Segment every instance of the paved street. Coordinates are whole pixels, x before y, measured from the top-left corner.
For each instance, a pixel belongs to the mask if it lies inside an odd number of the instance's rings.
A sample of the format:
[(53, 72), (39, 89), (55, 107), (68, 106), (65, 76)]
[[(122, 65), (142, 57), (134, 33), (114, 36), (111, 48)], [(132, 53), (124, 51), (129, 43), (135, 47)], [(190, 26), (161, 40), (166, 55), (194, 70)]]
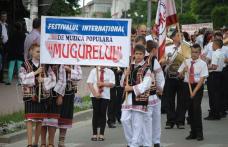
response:
[[(164, 126), (166, 119), (166, 115), (162, 115), (162, 147), (228, 147), (228, 138), (227, 140), (228, 132), (228, 119), (226, 118), (219, 121), (203, 121), (204, 129), (204, 134), (205, 140), (200, 142), (195, 140), (191, 141), (184, 140), (188, 134), (189, 130), (189, 125), (183, 130), (179, 130), (175, 128), (170, 130), (164, 130)], [(123, 130), (120, 124), (116, 129), (111, 129), (107, 128), (105, 134), (106, 140), (103, 142), (94, 142), (90, 141), (91, 133), (91, 119), (84, 121), (80, 122), (76, 122), (73, 127), (69, 132), (66, 142), (67, 147), (125, 147), (125, 139), (123, 135)], [(5, 147), (26, 147), (26, 140), (21, 141), (16, 143), (5, 145)], [(204, 96), (203, 103), (203, 115), (206, 116), (208, 108), (208, 98)]]

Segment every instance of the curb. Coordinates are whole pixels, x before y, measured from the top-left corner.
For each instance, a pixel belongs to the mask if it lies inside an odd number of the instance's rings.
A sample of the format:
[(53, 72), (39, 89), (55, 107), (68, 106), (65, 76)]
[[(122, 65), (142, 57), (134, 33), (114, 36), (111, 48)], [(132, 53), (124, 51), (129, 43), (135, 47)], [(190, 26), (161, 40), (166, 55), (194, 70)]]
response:
[[(0, 143), (13, 143), (23, 139), (26, 138), (26, 132), (27, 134), (26, 130), (23, 130), (13, 133), (1, 136), (0, 137)], [(87, 120), (91, 118), (92, 118), (92, 109), (89, 109), (87, 110), (75, 113), (74, 114), (73, 119), (73, 123)]]

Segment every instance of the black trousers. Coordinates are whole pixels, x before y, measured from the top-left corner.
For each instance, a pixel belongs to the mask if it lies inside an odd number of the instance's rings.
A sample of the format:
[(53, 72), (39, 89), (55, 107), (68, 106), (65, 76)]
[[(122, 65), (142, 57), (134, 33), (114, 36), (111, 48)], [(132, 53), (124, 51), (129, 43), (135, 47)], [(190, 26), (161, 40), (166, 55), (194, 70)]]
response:
[(220, 117), (220, 112), (222, 112), (222, 86), (221, 88), (222, 80), (222, 72), (211, 72), (210, 74), (209, 72), (209, 77), (207, 79), (208, 92), (209, 100), (210, 111), (209, 115), (212, 117), (216, 117), (216, 118)]
[(97, 129), (100, 128), (100, 135), (104, 135), (104, 133), (106, 125), (106, 116), (107, 108), (109, 101), (108, 99), (98, 98), (93, 97), (91, 98), (92, 100), (93, 112), (92, 125), (93, 131), (93, 135), (97, 135), (98, 134)]
[[(172, 78), (167, 77), (165, 82), (165, 91), (164, 96), (166, 100), (167, 121), (166, 124), (167, 125), (173, 125), (175, 124), (180, 125), (184, 125), (185, 123), (186, 104), (186, 98), (182, 96), (183, 86), (183, 81), (178, 79)], [(177, 102), (175, 106), (175, 99), (177, 95)]]
[(222, 72), (222, 98), (223, 110), (221, 111), (226, 112), (224, 111), (228, 110), (228, 92), (227, 88), (228, 82), (228, 65), (225, 67), (224, 68)]
[[(189, 120), (191, 129), (191, 134), (195, 136), (203, 136), (202, 118), (201, 101), (202, 103), (203, 92), (204, 86), (202, 86), (196, 94), (195, 97), (191, 98), (190, 95), (188, 83), (184, 83), (183, 94), (183, 96), (187, 98), (187, 107), (189, 116)], [(192, 89), (193, 91), (197, 84), (191, 84)]]
[(115, 123), (117, 118), (118, 121), (120, 121), (121, 115), (121, 107), (122, 103), (123, 89), (122, 87), (114, 87), (110, 89), (110, 99), (108, 107), (108, 119), (107, 123), (112, 124), (110, 123)]

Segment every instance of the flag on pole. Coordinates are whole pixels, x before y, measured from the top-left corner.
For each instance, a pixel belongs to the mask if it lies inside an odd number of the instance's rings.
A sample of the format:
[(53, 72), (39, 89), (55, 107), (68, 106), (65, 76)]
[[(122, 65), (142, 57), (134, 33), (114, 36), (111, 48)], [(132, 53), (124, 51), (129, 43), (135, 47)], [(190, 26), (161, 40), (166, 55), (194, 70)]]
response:
[(167, 31), (166, 31), (168, 26), (175, 24), (178, 22), (177, 17), (176, 9), (174, 0), (159, 0), (158, 5), (156, 16), (155, 24), (156, 28), (156, 33), (158, 36), (158, 42), (159, 46), (158, 53), (158, 59), (160, 60), (164, 54), (165, 50), (165, 46), (166, 38)]

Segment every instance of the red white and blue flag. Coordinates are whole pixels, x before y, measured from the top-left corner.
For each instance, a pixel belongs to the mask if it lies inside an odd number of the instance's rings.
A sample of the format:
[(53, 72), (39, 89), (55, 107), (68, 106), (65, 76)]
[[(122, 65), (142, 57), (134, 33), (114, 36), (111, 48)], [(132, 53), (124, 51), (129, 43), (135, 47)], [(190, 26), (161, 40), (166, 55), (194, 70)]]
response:
[(155, 28), (156, 33), (158, 36), (159, 48), (158, 53), (158, 57), (159, 61), (163, 56), (165, 51), (165, 46), (167, 30), (167, 27), (177, 23), (178, 22), (176, 10), (175, 4), (174, 0), (159, 0), (158, 5), (156, 17), (155, 23), (156, 29)]

